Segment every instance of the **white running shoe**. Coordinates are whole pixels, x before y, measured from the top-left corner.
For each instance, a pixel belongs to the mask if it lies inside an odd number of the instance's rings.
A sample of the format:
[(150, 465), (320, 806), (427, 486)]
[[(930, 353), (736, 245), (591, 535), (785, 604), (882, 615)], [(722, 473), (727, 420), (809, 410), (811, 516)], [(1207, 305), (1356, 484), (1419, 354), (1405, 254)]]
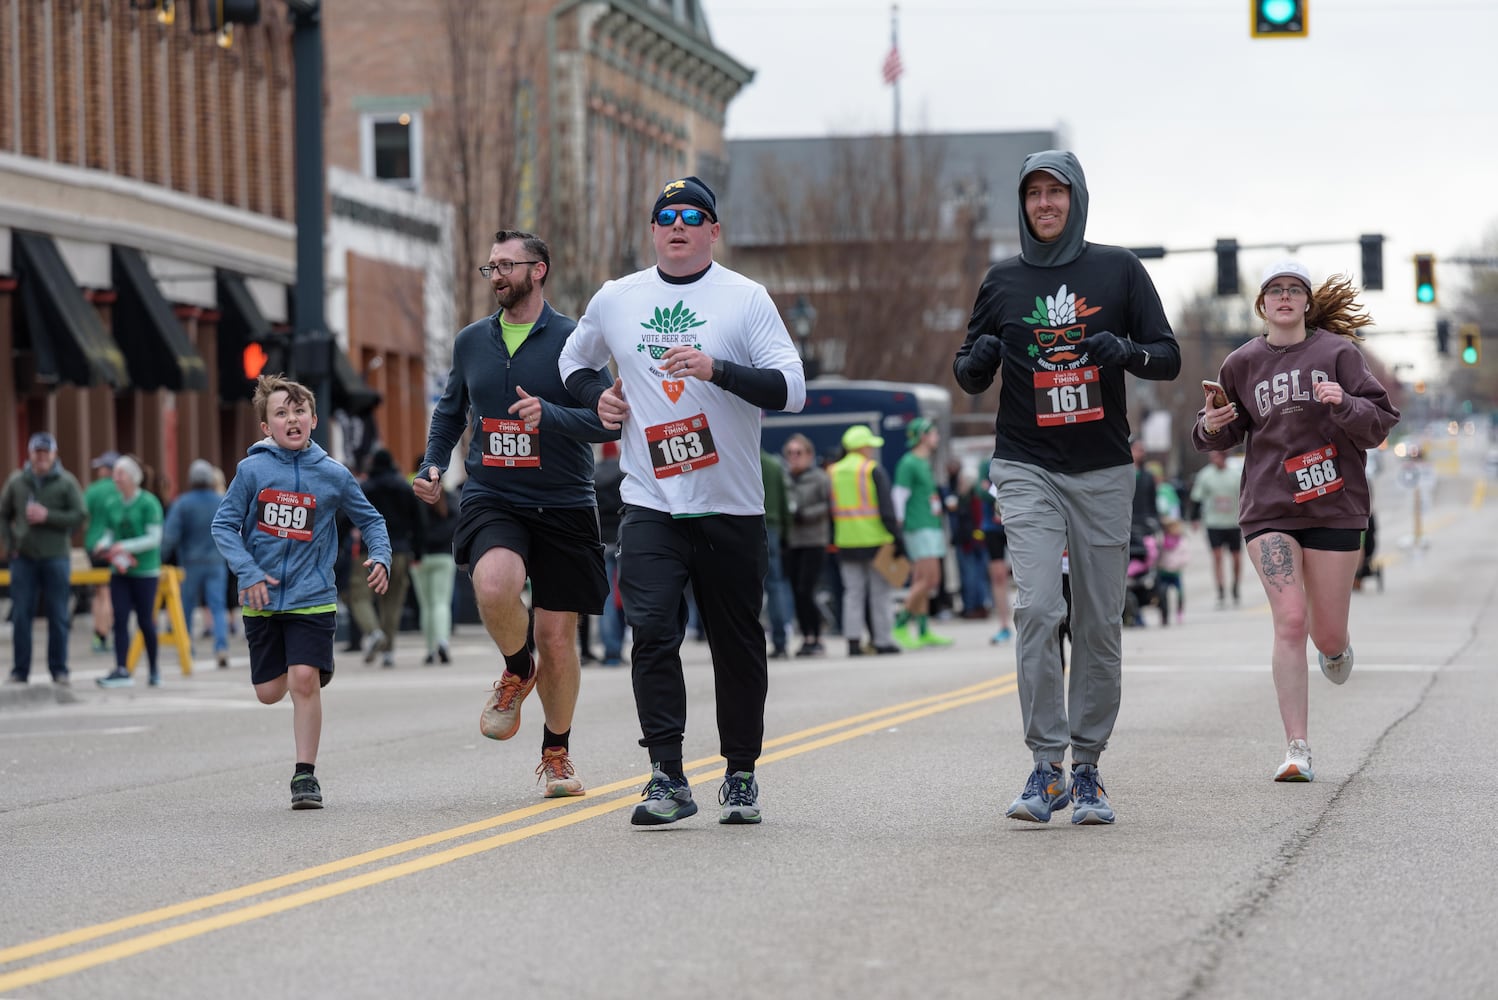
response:
[(1273, 779), (1278, 782), (1310, 782), (1314, 780), (1311, 752), (1306, 740), (1291, 740), (1288, 746), (1284, 763), (1278, 768)]
[(1353, 650), (1350, 644), (1342, 654), (1329, 658), (1318, 651), (1318, 656), (1320, 668), (1323, 673), (1332, 683), (1340, 685), (1346, 682), (1353, 667), (1354, 657)]

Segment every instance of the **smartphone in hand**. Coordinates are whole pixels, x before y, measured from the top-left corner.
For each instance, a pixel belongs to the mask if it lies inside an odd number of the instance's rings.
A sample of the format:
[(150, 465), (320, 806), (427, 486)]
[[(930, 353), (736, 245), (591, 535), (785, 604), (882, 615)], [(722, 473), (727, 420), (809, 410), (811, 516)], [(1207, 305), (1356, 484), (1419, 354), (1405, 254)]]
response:
[(1220, 383), (1209, 379), (1203, 379), (1201, 383), (1206, 394), (1210, 397), (1212, 406), (1216, 408), (1226, 407), (1229, 401), (1224, 388)]

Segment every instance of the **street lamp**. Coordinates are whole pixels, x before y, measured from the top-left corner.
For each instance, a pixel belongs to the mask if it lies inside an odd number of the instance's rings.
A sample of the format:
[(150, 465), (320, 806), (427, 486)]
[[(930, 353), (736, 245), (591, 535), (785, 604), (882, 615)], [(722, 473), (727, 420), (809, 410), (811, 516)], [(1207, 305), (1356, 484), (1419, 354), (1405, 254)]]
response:
[(802, 358), (805, 376), (808, 381), (820, 373), (820, 366), (810, 354), (809, 341), (817, 319), (817, 312), (805, 296), (799, 296), (787, 313), (790, 329), (798, 344), (798, 350)]

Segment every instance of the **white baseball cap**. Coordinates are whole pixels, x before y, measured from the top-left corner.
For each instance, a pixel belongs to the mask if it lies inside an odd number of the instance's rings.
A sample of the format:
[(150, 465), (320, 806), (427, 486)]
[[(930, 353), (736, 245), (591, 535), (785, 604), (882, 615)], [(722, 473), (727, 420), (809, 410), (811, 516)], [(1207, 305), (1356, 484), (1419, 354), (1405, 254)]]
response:
[(1261, 290), (1276, 278), (1284, 276), (1292, 276), (1304, 283), (1309, 291), (1314, 288), (1309, 272), (1301, 263), (1292, 259), (1285, 259), (1272, 264), (1264, 271), (1260, 286)]

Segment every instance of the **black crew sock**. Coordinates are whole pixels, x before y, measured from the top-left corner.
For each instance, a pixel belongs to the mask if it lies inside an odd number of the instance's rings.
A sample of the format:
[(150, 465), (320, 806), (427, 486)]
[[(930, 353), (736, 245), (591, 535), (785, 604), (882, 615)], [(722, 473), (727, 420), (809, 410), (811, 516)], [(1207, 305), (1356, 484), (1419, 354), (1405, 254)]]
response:
[(533, 671), (533, 661), (530, 651), (526, 646), (522, 646), (516, 653), (504, 654), (505, 669), (523, 680), (529, 679)]
[(655, 767), (662, 771), (669, 777), (679, 781), (686, 781), (683, 768), (683, 763), (681, 759), (675, 759), (673, 760), (663, 760), (655, 762)]
[(570, 729), (560, 734), (554, 733), (547, 727), (543, 725), (543, 742), (542, 747), (543, 751), (547, 749), (559, 747), (563, 749), (568, 749), (570, 733)]
[(295, 766), (295, 774), (304, 774), (313, 775), (315, 771), (315, 765), (311, 763), (299, 762)]
[(753, 775), (755, 768), (755, 761), (742, 762), (742, 761), (736, 762), (729, 758), (726, 767), (727, 774), (742, 772)]

